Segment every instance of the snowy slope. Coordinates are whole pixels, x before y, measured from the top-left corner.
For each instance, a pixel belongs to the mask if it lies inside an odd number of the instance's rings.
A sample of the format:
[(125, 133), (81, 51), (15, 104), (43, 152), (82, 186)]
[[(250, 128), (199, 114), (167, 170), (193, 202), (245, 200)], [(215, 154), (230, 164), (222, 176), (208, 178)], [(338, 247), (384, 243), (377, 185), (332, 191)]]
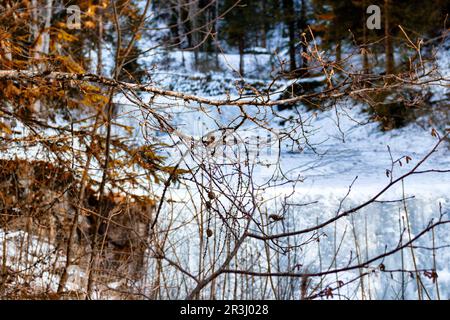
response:
[[(436, 141), (429, 131), (416, 124), (387, 132), (380, 132), (376, 123), (366, 123), (367, 115), (362, 110), (362, 106), (346, 101), (331, 110), (316, 112), (299, 109), (310, 132), (308, 139), (313, 148), (303, 143), (300, 148), (287, 142), (282, 143), (280, 151), (275, 135), (268, 136), (266, 131), (250, 123), (244, 125), (237, 134), (241, 145), (247, 142), (254, 164), (254, 183), (262, 186), (282, 171), (289, 178), (299, 178), (300, 183), (268, 187), (260, 194), (269, 213), (283, 213), (288, 217), (282, 224), (274, 226), (273, 233), (310, 227), (335, 215), (352, 182), (357, 177), (351, 192), (342, 204), (342, 209), (351, 208), (368, 200), (387, 184), (386, 169), (390, 169), (391, 161), (388, 146), (394, 159), (407, 155), (413, 160), (395, 168), (393, 176), (397, 177), (411, 168), (432, 148)], [(296, 253), (296, 262), (310, 272), (320, 271), (336, 262), (336, 267), (343, 267), (350, 261), (356, 264), (355, 243), (359, 243), (361, 257), (375, 256), (398, 244), (401, 227), (398, 222), (408, 218), (412, 234), (418, 233), (442, 213), (448, 218), (450, 199), (450, 174), (429, 173), (408, 177), (404, 182), (406, 204), (396, 201), (402, 198), (402, 184), (396, 185), (379, 200), (394, 201), (386, 203), (374, 203), (360, 212), (324, 229), (320, 243), (312, 242)], [(233, 54), (219, 55), (220, 64), (225, 71), (199, 72), (192, 68), (192, 53), (167, 53), (170, 64), (154, 72), (153, 81), (160, 87), (215, 98), (224, 98), (227, 91), (233, 96), (241, 83), (235, 71), (239, 57)], [(171, 120), (184, 135), (199, 141), (208, 133), (216, 134), (219, 127), (231, 125), (240, 111), (234, 107), (215, 108), (203, 106), (207, 112), (199, 112), (197, 105), (156, 97), (153, 107)], [(405, 279), (397, 272), (377, 272), (380, 261), (376, 261), (366, 269), (375, 271), (365, 285), (365, 295), (381, 299), (416, 298), (415, 281), (412, 277)], [(415, 255), (420, 269), (429, 270), (436, 265), (442, 298), (450, 299), (450, 251), (448, 247), (450, 230), (447, 224), (435, 230), (436, 243), (442, 246), (434, 262), (429, 248), (415, 248)], [(247, 82), (264, 86), (272, 81), (260, 75), (269, 74), (275, 63), (269, 54), (250, 54), (246, 58)], [(134, 137), (136, 144), (144, 144), (142, 111), (120, 95), (116, 101), (122, 103), (124, 114), (117, 121), (135, 127)], [(178, 236), (177, 254), (181, 256), (191, 272), (196, 273), (196, 258), (202, 253), (195, 251), (194, 226)], [(170, 198), (182, 201), (170, 208), (178, 213), (179, 225), (190, 219), (193, 210), (188, 201), (190, 195), (185, 188), (170, 190)], [(431, 156), (422, 169), (450, 170), (450, 149), (447, 141)], [(402, 250), (403, 254), (397, 254), (383, 261), (387, 270), (405, 269), (413, 270), (410, 250)], [(359, 281), (345, 288), (347, 296), (362, 298), (362, 293)], [(449, 76), (448, 60), (449, 52), (441, 53), (439, 62), (445, 75)], [(251, 242), (241, 258), (248, 259), (247, 254), (263, 251), (260, 244)], [(348, 280), (358, 275), (358, 269), (340, 275), (340, 280)], [(270, 124), (280, 131), (284, 128), (269, 111)], [(174, 149), (167, 160), (173, 164), (179, 160), (179, 153)], [(160, 132), (151, 132), (154, 136), (171, 143), (170, 137)], [(435, 297), (434, 282), (424, 278), (431, 295)], [(430, 246), (430, 238), (427, 234), (417, 245)], [(277, 265), (274, 261), (273, 270), (284, 271), (287, 263)], [(274, 88), (280, 89), (289, 85), (288, 81), (279, 81)], [(246, 112), (258, 116), (257, 108), (247, 107)], [(279, 113), (287, 118), (293, 114), (290, 109)], [(43, 282), (54, 276), (43, 271)], [(341, 243), (337, 258), (333, 259), (337, 243)], [(38, 158), (39, 152), (31, 148), (28, 152)], [(155, 186), (156, 195), (160, 195), (162, 186)], [(287, 210), (284, 201), (287, 195), (290, 205)], [(441, 86), (439, 95), (449, 94)], [(329, 283), (337, 281), (334, 276), (326, 279)], [(150, 97), (143, 94), (142, 100), (148, 101)], [(158, 63), (149, 57), (148, 64)], [(146, 193), (149, 191), (140, 189), (135, 193)], [(45, 245), (46, 251), (53, 250), (50, 245)], [(15, 237), (0, 233), (0, 237)], [(309, 203), (314, 205), (295, 206)], [(15, 250), (12, 244), (9, 250)], [(14, 252), (7, 252), (12, 257)], [(14, 156), (11, 151), (8, 157)]]
[[(437, 139), (430, 134), (430, 130), (413, 123), (403, 128), (381, 133), (377, 123), (367, 123), (367, 115), (362, 111), (362, 107), (349, 102), (344, 102), (333, 109), (318, 113), (301, 109), (302, 114), (313, 133), (308, 137), (315, 150), (303, 144), (301, 149), (283, 143), (280, 150), (282, 171), (290, 178), (298, 177), (303, 181), (294, 185), (275, 186), (264, 190), (262, 197), (267, 200), (266, 206), (271, 213), (283, 212), (286, 207), (282, 205), (283, 198), (289, 194), (289, 203), (298, 204), (315, 203), (311, 206), (293, 207), (288, 211), (290, 219), (284, 222), (286, 230), (295, 230), (308, 227), (335, 215), (353, 180), (357, 177), (351, 192), (342, 205), (342, 209), (352, 208), (368, 200), (390, 182), (385, 169), (391, 169), (391, 154), (394, 160), (407, 155), (412, 159), (408, 164), (403, 159), (401, 168), (397, 163), (394, 170), (394, 178), (408, 171), (432, 149)], [(374, 203), (356, 214), (324, 229), (326, 240), (306, 246), (297, 259), (312, 272), (322, 270), (327, 265), (333, 265), (336, 240), (341, 243), (337, 259), (337, 267), (356, 262), (355, 238), (361, 248), (360, 256), (367, 257), (375, 256), (398, 245), (402, 228), (407, 217), (413, 234), (417, 234), (427, 226), (433, 218), (435, 222), (441, 213), (448, 218), (450, 197), (450, 174), (427, 173), (408, 177), (404, 182), (405, 204), (398, 200), (402, 198), (403, 191), (401, 182), (393, 187), (378, 200), (391, 201)], [(380, 299), (417, 298), (413, 272), (407, 278), (394, 270), (401, 269), (414, 270), (410, 249), (368, 266), (373, 272), (366, 284), (364, 295)], [(231, 107), (219, 113), (215, 108), (208, 109), (208, 116), (175, 102), (159, 99), (161, 105), (167, 104), (174, 121), (183, 133), (199, 139), (204, 135), (230, 123), (238, 114), (238, 110)], [(225, 96), (215, 93), (229, 86), (233, 73), (207, 75), (208, 83), (196, 87), (195, 78), (204, 79), (205, 75), (189, 73), (188, 60), (185, 55), (184, 67), (178, 64), (178, 74), (165, 75), (155, 82), (167, 88), (218, 98)], [(268, 147), (255, 144), (255, 138), (267, 139), (264, 131), (250, 124), (241, 129), (239, 135), (242, 140), (248, 139), (248, 145), (254, 156), (254, 181), (262, 185), (280, 171), (276, 165), (279, 148), (273, 144)], [(442, 246), (435, 261), (439, 280), (441, 298), (450, 298), (450, 252), (447, 248), (450, 230), (447, 224), (436, 229), (436, 243)], [(424, 170), (431, 169), (450, 170), (450, 147), (445, 142), (420, 169)], [(430, 236), (418, 240), (417, 246), (427, 246), (427, 248), (416, 248), (414, 254), (419, 270), (432, 270), (435, 262), (431, 259)], [(345, 287), (347, 296), (362, 298), (360, 283), (356, 282), (354, 286)], [(429, 295), (436, 298), (435, 283), (423, 276)], [(448, 75), (448, 52), (439, 56), (443, 72)], [(191, 252), (192, 262), (191, 267), (195, 270), (195, 251), (189, 241), (189, 247), (181, 246), (180, 251)], [(341, 280), (348, 280), (358, 275), (359, 270), (340, 274)], [(187, 199), (182, 188), (173, 192), (172, 199)], [(379, 272), (378, 265), (381, 261), (391, 272)], [(265, 55), (248, 57), (247, 61), (260, 58), (267, 62)], [(282, 126), (274, 119), (271, 125), (282, 130)], [(250, 252), (257, 252), (262, 249), (256, 243)], [(228, 55), (223, 60), (236, 61), (236, 56)], [(293, 112), (288, 110), (280, 113), (287, 117)], [(258, 112), (249, 107), (245, 110), (251, 114)], [(439, 88), (441, 96), (447, 93), (444, 88)], [(330, 284), (337, 280), (334, 276), (329, 278)], [(219, 119), (219, 125), (211, 119)], [(281, 82), (280, 88), (288, 84)], [(253, 69), (251, 63), (246, 68)], [(248, 78), (251, 83), (255, 78)]]

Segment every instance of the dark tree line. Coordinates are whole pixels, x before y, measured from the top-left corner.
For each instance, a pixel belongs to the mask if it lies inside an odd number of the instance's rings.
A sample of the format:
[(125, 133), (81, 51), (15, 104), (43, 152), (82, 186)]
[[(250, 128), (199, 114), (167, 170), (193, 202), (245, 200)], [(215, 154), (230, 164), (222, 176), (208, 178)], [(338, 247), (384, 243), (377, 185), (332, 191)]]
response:
[[(178, 48), (185, 49), (192, 48), (196, 53), (196, 63), (199, 52), (213, 53), (217, 53), (216, 44), (228, 45), (236, 50), (243, 56), (245, 52), (254, 47), (268, 48), (268, 40), (274, 36), (276, 30), (281, 30), (284, 41), (282, 47), (276, 49), (284, 51), (289, 59), (287, 66), (289, 70), (303, 75), (307, 66), (305, 57), (306, 43), (311, 40), (310, 30), (321, 39), (322, 48), (333, 50), (336, 56), (336, 60), (340, 60), (343, 46), (358, 46), (375, 54), (385, 55), (385, 73), (393, 73), (401, 67), (402, 61), (395, 61), (393, 50), (403, 36), (399, 24), (415, 38), (432, 39), (438, 36), (446, 27), (445, 23), (450, 4), (448, 0), (427, 1), (415, 0), (409, 1), (403, 0), (395, 1), (395, 6), (392, 0), (270, 0), (201, 0), (197, 1), (179, 0), (155, 1), (161, 10), (161, 15), (166, 18), (171, 27), (169, 36), (171, 44)], [(381, 8), (381, 30), (370, 30), (365, 26), (368, 15), (366, 11), (367, 7), (374, 4)], [(367, 73), (371, 67), (367, 55), (363, 54), (362, 66)], [(244, 66), (241, 60), (239, 73), (244, 74)]]

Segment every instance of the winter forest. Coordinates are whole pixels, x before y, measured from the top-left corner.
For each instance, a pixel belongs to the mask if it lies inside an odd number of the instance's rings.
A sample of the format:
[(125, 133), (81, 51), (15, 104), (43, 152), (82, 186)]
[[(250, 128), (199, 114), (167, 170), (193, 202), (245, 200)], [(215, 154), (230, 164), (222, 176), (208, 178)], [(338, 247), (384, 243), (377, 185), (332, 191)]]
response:
[(0, 0), (0, 299), (165, 300), (450, 300), (450, 0)]

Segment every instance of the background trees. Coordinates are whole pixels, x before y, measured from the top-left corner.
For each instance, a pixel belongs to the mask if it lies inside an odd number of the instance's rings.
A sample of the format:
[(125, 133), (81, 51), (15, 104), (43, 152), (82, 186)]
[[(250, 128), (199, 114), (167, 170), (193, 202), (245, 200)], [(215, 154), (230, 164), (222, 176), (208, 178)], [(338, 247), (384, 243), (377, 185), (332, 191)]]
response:
[[(362, 151), (348, 143), (343, 154), (332, 153), (338, 143), (346, 143), (346, 132), (357, 132), (361, 139), (367, 140), (368, 132), (361, 129), (367, 122), (378, 121), (384, 131), (392, 130), (440, 107), (449, 113), (444, 90), (448, 83), (436, 51), (446, 39), (445, 17), (449, 1), (440, 1), (438, 7), (422, 1), (376, 1), (383, 10), (381, 30), (365, 29), (366, 1), (249, 0), (93, 1), (69, 1), (81, 9), (81, 29), (71, 29), (67, 23), (66, 2), (56, 0), (0, 1), (0, 174), (2, 261), (0, 295), (20, 297), (20, 293), (89, 298), (107, 297), (146, 298), (247, 298), (308, 299), (348, 295), (366, 298), (371, 275), (403, 275), (398, 281), (406, 286), (405, 273), (414, 274), (418, 299), (440, 293), (422, 280), (426, 277), (436, 282), (436, 264), (417, 267), (417, 249), (426, 260), (438, 250), (433, 240), (431, 248), (427, 235), (448, 225), (445, 208), (428, 206), (427, 215), (410, 224), (408, 198), (404, 191), (394, 198), (381, 198), (411, 177), (430, 173), (447, 174), (445, 151), (437, 169), (422, 166), (448, 142), (447, 124), (431, 130), (431, 136), (416, 154), (397, 154), (387, 147), (387, 166), (381, 173), (388, 181), (367, 198), (346, 202), (356, 178), (337, 202), (304, 201), (297, 189), (305, 180), (302, 174), (317, 170), (319, 176), (326, 176), (328, 165), (319, 162), (331, 154), (345, 159), (327, 158), (328, 164), (338, 161), (339, 171), (348, 171)], [(390, 236), (381, 250), (369, 248), (369, 242), (379, 243), (369, 223), (380, 223), (365, 212), (377, 205), (382, 216), (395, 213), (399, 233), (389, 225)], [(319, 141), (314, 136), (335, 127), (337, 132)], [(366, 116), (350, 112), (355, 105), (368, 112)], [(330, 150), (317, 150), (329, 138), (332, 143)], [(311, 215), (301, 211), (312, 206), (318, 209)], [(347, 229), (352, 228), (352, 243), (348, 245)], [(421, 17), (418, 10), (429, 12), (429, 20)], [(347, 129), (341, 125), (344, 116), (350, 120)], [(316, 156), (311, 162), (301, 163), (303, 157)], [(262, 56), (264, 65), (255, 67), (258, 56)], [(347, 240), (341, 249), (340, 237)], [(231, 71), (234, 58), (238, 67)], [(331, 180), (326, 187), (341, 181)], [(323, 127), (315, 127), (319, 118)]]

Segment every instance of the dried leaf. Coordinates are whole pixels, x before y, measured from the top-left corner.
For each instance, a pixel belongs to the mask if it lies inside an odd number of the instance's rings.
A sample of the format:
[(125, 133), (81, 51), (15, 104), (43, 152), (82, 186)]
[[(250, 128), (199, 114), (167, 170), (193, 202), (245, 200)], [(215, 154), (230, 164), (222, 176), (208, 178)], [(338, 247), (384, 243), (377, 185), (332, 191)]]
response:
[(280, 221), (284, 220), (284, 217), (276, 214), (272, 214), (268, 216), (270, 217), (269, 218), (273, 220), (274, 221)]
[(435, 128), (432, 128), (431, 133), (431, 134), (433, 137), (437, 137), (438, 135), (438, 134)]
[(9, 126), (6, 124), (2, 122), (0, 122), (0, 132), (4, 132), (9, 135), (13, 133)]

